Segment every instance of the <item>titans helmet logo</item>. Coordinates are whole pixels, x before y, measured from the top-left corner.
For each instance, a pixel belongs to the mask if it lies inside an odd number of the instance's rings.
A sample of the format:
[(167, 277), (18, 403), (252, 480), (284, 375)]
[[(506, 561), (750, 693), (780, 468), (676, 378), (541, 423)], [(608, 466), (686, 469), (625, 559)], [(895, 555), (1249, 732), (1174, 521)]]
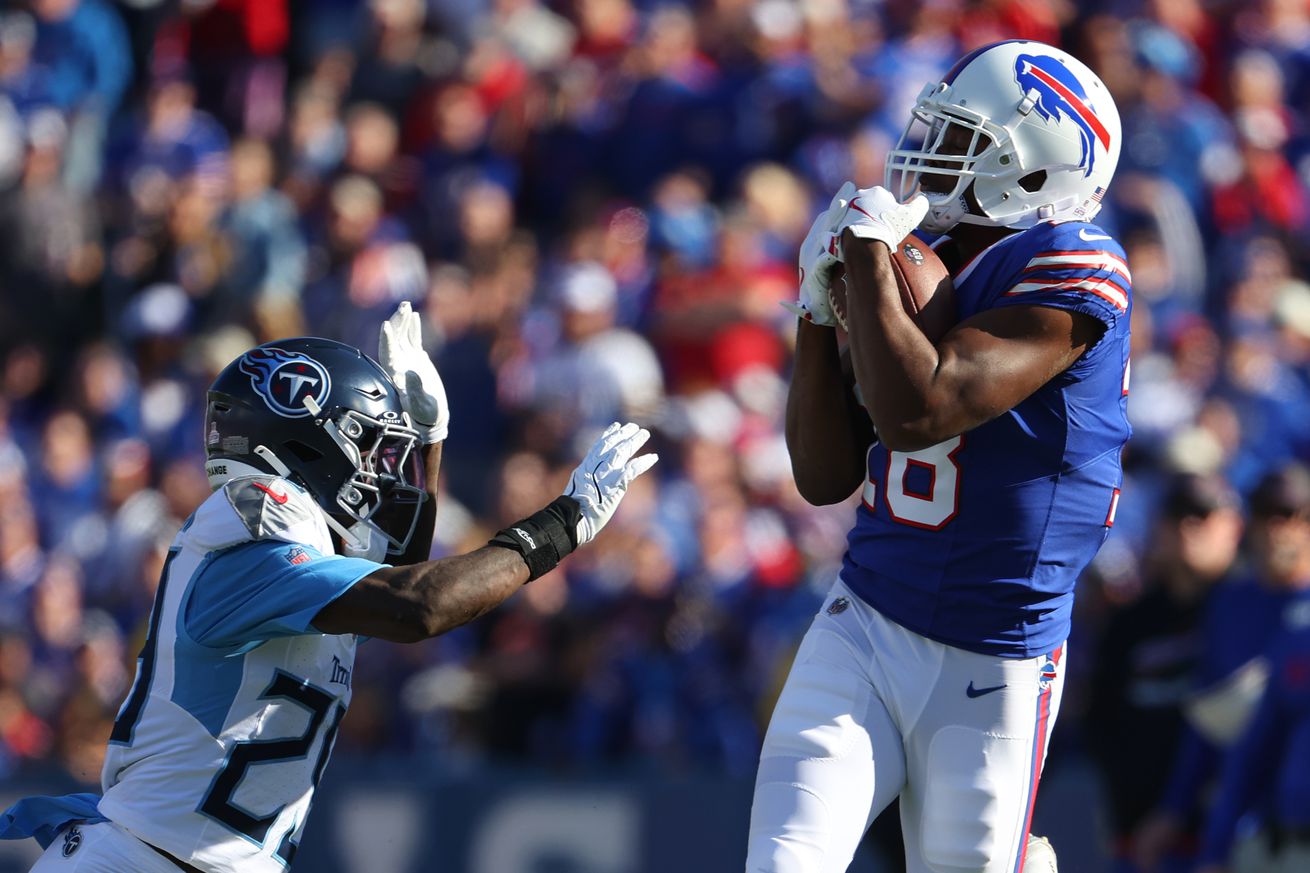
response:
[(311, 412), (304, 406), (305, 398), (311, 398), (320, 405), (324, 404), (330, 391), (330, 377), (326, 369), (318, 362), (302, 354), (286, 352), (276, 348), (267, 347), (253, 349), (240, 358), (239, 369), (250, 377), (252, 386), (272, 411), (283, 417), (298, 418), (309, 416)]
[(1079, 166), (1083, 168), (1085, 178), (1092, 172), (1095, 159), (1095, 141), (1108, 151), (1110, 144), (1110, 135), (1089, 104), (1086, 92), (1079, 80), (1057, 58), (1047, 56), (1022, 54), (1015, 61), (1015, 78), (1023, 93), (1036, 92), (1037, 98), (1034, 109), (1043, 120), (1058, 122), (1067, 116), (1080, 128), (1082, 152)]

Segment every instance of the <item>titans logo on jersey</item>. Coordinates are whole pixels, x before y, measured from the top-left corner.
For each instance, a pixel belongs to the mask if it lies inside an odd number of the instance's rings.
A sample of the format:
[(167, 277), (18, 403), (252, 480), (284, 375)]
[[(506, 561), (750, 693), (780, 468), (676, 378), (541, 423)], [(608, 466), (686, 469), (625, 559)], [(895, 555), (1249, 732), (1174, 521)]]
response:
[(1027, 658), (1051, 651), (1068, 636), (1075, 580), (1099, 548), (1113, 523), (1122, 477), (1120, 452), (1131, 431), (1126, 417), (1131, 279), (1122, 248), (1098, 227), (1084, 222), (1045, 222), (1002, 239), (966, 264), (954, 278), (960, 320), (989, 308), (1036, 304), (1083, 313), (1105, 325), (1101, 339), (1066, 370), (1008, 412), (964, 434), (918, 452), (890, 452), (876, 443), (868, 452), (868, 476), (856, 524), (849, 537), (842, 577), (854, 592), (890, 618), (927, 638), (980, 653)]
[(354, 636), (322, 636), (310, 625), (315, 614), (379, 564), (334, 555), (327, 527), (308, 494), (287, 481), (269, 476), (235, 479), (211, 496), (186, 523), (173, 543), (157, 592), (134, 683), (113, 727), (103, 774), (98, 812), (146, 842), (212, 873), (281, 873), (291, 862), (311, 801), (350, 699), (350, 673), (356, 649)]

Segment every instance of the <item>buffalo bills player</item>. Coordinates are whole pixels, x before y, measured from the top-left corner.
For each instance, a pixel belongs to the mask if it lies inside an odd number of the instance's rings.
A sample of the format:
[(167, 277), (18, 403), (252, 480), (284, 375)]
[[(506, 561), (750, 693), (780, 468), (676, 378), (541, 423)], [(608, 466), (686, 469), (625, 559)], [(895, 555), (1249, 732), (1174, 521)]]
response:
[[(1120, 451), (1130, 433), (1126, 417), (1130, 282), (1122, 248), (1092, 220), (1115, 168), (1120, 148), (1118, 112), (1102, 81), (1069, 54), (1039, 43), (1010, 40), (962, 57), (942, 82), (924, 87), (904, 136), (887, 158), (887, 188), (843, 189), (816, 222), (800, 254), (802, 278), (796, 360), (787, 406), (787, 439), (797, 485), (810, 503), (829, 504), (863, 492), (840, 576), (801, 646), (764, 741), (754, 798), (747, 865), (749, 873), (836, 873), (845, 869), (870, 821), (898, 795), (910, 872), (1054, 870), (1049, 843), (1029, 836), (1033, 803), (1063, 685), (1074, 583), (1113, 525), (1121, 480)], [(953, 274), (959, 324), (934, 345), (906, 315), (888, 255), (916, 226), (941, 236), (935, 248)], [(848, 391), (826, 291), (836, 263), (844, 264), (848, 286), (849, 354), (859, 392)]]
[(649, 435), (635, 425), (611, 425), (572, 476), (566, 495), (496, 535), (487, 546), (468, 554), (427, 562), (434, 527), (437, 472), (449, 419), (443, 382), (420, 345), (418, 316), (405, 303), (383, 328), (378, 363), (342, 343), (312, 337), (275, 342), (250, 350), (220, 373), (210, 391), (205, 426), (207, 470), (214, 493), (183, 525), (164, 565), (136, 677), (112, 730), (102, 777), (103, 794), (27, 799), (0, 816), (0, 837), (36, 836), (48, 849), (33, 869), (37, 873), (278, 873), (291, 866), (315, 791), (351, 697), (351, 674), (359, 635), (409, 643), (439, 634), (486, 613), (597, 533), (612, 515), (631, 481), (655, 463), (655, 455), (633, 456)]

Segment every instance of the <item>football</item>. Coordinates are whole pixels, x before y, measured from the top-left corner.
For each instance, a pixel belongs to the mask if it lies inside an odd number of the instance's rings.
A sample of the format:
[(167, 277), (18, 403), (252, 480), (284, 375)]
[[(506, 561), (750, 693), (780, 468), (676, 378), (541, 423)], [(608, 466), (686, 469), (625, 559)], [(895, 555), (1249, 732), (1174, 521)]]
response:
[[(931, 341), (936, 342), (955, 324), (957, 319), (952, 280), (944, 264), (932, 249), (918, 237), (911, 235), (898, 246), (892, 258), (893, 271), (897, 278), (903, 305), (919, 327)], [(847, 301), (848, 289), (843, 264), (835, 268), (829, 295), (830, 306), (841, 327), (847, 330)]]

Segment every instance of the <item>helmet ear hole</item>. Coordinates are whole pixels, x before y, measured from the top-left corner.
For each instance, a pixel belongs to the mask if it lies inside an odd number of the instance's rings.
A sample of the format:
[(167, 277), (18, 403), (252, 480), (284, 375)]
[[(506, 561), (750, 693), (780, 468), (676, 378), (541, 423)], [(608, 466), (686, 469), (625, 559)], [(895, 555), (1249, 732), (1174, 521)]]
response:
[(1026, 175), (1018, 180), (1018, 185), (1025, 191), (1029, 193), (1035, 193), (1041, 190), (1047, 179), (1047, 171), (1043, 169)]
[(310, 462), (318, 460), (323, 457), (321, 452), (314, 448), (298, 440), (291, 439), (284, 442), (285, 447), (300, 461), (305, 462)]

